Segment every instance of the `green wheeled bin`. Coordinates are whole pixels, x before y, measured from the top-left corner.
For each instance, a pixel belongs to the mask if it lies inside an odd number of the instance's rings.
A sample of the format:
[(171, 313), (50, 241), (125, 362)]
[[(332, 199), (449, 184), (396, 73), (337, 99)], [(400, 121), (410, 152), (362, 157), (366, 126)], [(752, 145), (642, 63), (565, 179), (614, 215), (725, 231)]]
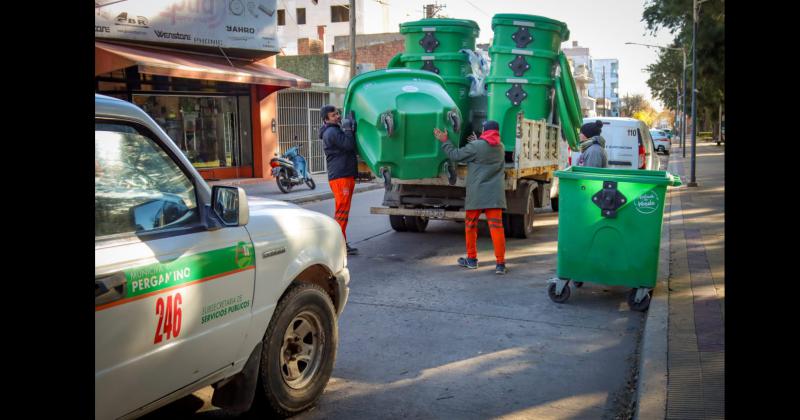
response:
[(525, 118), (539, 120), (548, 118), (551, 110), (550, 96), (554, 83), (554, 77), (542, 78), (511, 78), (490, 76), (485, 80), (488, 87), (487, 100), (487, 118), (498, 122), (500, 129), (501, 140), (507, 152), (514, 151), (516, 146), (516, 134), (517, 114), (522, 111)]
[(405, 180), (437, 177), (455, 168), (448, 166), (448, 158), (433, 135), (433, 128), (445, 129), (453, 143), (458, 144), (462, 122), (461, 113), (445, 88), (445, 81), (433, 72), (407, 69), (386, 69), (364, 73), (352, 79), (347, 88), (344, 103), (344, 114), (356, 120), (356, 136), (358, 153), (375, 175), (382, 176), (387, 183), (392, 177)]
[(680, 178), (663, 171), (629, 170), (572, 166), (565, 170), (554, 172), (560, 182), (557, 277), (548, 283), (548, 295), (554, 302), (563, 303), (570, 297), (570, 281), (579, 287), (585, 282), (616, 286), (631, 287), (628, 303), (632, 310), (645, 311), (649, 306), (650, 298), (657, 279), (660, 242), (666, 186), (681, 186)]
[(500, 134), (506, 150), (513, 151), (516, 140), (516, 114), (522, 111), (525, 118), (539, 120), (549, 118), (552, 110), (552, 92), (561, 43), (569, 39), (569, 31), (564, 23), (556, 20), (534, 15), (510, 14), (496, 14), (492, 20), (492, 28), (494, 32), (493, 44), (490, 50), (492, 64), (490, 74), (486, 81), (488, 100), (487, 119), (496, 120), (500, 125)]
[(409, 54), (457, 52), (462, 49), (475, 50), (475, 41), (479, 34), (479, 27), (477, 23), (471, 20), (430, 18), (400, 24), (400, 32), (405, 38), (405, 53)]

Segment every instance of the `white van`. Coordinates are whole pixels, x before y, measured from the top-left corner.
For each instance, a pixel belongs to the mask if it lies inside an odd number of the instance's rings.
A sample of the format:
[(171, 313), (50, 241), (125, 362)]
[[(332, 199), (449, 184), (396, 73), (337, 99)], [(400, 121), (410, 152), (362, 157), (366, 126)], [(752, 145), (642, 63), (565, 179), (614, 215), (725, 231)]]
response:
[[(603, 122), (603, 128), (600, 135), (606, 140), (605, 148), (608, 156), (608, 168), (659, 170), (659, 162), (653, 147), (653, 142), (647, 125), (639, 119), (618, 117), (588, 117), (583, 119), (583, 124), (599, 120)], [(581, 153), (569, 150), (564, 140), (563, 143), (562, 152), (567, 151), (562, 156), (567, 155), (566, 167), (577, 163)], [(557, 176), (551, 189), (551, 205), (554, 211), (558, 211), (558, 180)]]

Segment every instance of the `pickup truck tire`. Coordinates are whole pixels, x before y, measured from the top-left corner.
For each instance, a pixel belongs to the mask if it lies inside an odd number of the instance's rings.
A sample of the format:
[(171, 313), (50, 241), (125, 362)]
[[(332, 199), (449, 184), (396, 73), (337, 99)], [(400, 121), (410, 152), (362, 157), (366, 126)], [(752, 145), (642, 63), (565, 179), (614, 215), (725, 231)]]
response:
[(270, 412), (282, 417), (290, 416), (307, 409), (315, 404), (321, 396), (333, 370), (338, 342), (338, 326), (334, 307), (328, 294), (319, 286), (309, 283), (300, 283), (290, 287), (276, 308), (265, 335), (259, 370), (259, 377), (254, 404), (254, 414), (259, 415), (263, 412)]
[(407, 231), (405, 217), (401, 215), (389, 215), (390, 224), (393, 229), (398, 232), (403, 232)]
[(405, 216), (405, 226), (408, 231), (413, 232), (421, 233), (425, 231), (428, 224), (429, 219), (427, 217), (415, 216)]

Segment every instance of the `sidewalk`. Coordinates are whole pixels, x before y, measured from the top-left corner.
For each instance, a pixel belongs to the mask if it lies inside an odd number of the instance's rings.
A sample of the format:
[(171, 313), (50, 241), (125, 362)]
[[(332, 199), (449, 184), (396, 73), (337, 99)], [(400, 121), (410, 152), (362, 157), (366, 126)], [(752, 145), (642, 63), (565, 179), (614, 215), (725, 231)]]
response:
[(724, 342), (724, 213), (724, 146), (718, 146), (713, 142), (698, 142), (696, 152), (696, 188), (685, 187), (690, 178), (691, 148), (687, 147), (686, 158), (682, 157), (682, 150), (674, 144), (669, 161), (669, 172), (680, 175), (684, 186), (668, 189), (665, 207), (659, 279), (648, 314), (641, 346), (638, 390), (637, 419), (721, 419), (725, 417)]
[[(274, 179), (249, 178), (235, 179), (230, 179), (215, 181), (208, 181), (209, 186), (220, 185), (224, 185), (242, 187), (248, 196), (266, 198), (285, 201), (297, 204), (334, 198), (328, 182), (327, 173), (311, 175), (315, 183), (315, 189), (311, 190), (307, 185), (303, 184), (294, 186), (289, 193), (284, 193), (280, 191)], [(370, 181), (357, 182), (355, 186), (355, 193), (373, 190), (383, 188), (383, 181), (378, 179), (374, 179)]]

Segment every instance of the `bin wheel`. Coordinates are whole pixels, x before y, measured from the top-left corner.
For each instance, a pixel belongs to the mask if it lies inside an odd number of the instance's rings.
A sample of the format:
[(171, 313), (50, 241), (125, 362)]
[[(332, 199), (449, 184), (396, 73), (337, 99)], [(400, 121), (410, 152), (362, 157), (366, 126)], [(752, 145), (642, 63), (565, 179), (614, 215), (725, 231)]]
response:
[(651, 291), (643, 298), (641, 302), (637, 303), (635, 302), (635, 298), (637, 291), (636, 287), (630, 290), (628, 297), (628, 304), (630, 309), (635, 311), (644, 312), (648, 310), (651, 299), (652, 291)]
[(548, 295), (550, 299), (554, 302), (559, 303), (564, 303), (569, 299), (570, 295), (570, 288), (569, 284), (565, 285), (561, 295), (556, 295), (556, 283), (551, 283), (548, 287)]
[(405, 221), (405, 217), (401, 215), (390, 215), (389, 217), (391, 226), (395, 231), (400, 232), (404, 232), (407, 230)]
[(574, 282), (576, 288), (581, 288), (583, 286), (584, 282), (576, 282), (578, 281)]

